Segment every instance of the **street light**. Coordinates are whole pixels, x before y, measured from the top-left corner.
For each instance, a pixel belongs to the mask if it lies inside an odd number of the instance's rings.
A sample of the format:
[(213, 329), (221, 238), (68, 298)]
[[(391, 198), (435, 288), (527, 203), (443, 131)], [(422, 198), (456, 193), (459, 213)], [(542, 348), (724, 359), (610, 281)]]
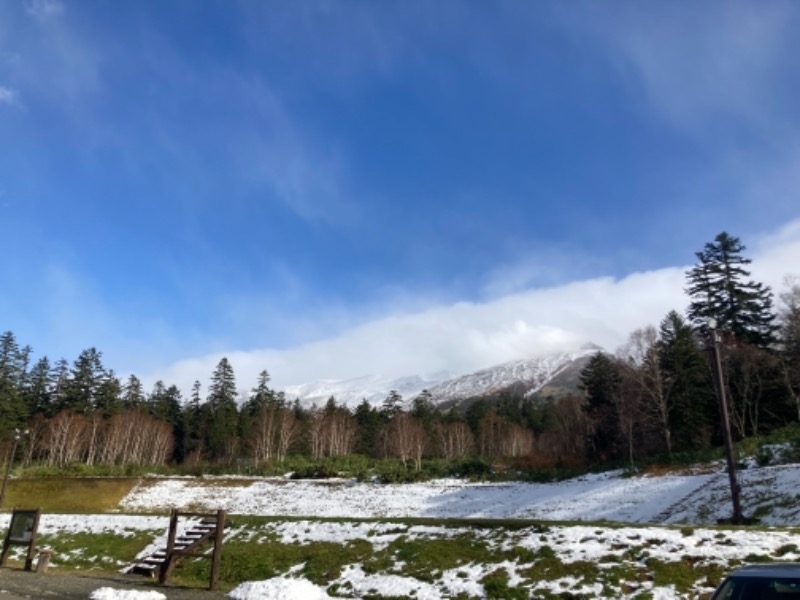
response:
[(12, 447), (7, 461), (5, 473), (2, 486), (0, 490), (0, 507), (2, 507), (4, 502), (6, 489), (15, 454), (19, 441), (23, 435), (28, 435), (30, 430), (24, 429), (26, 430), (15, 429)]
[(730, 421), (720, 353), (720, 336), (715, 318), (709, 318), (707, 323), (712, 343), (712, 349), (714, 357), (716, 387), (724, 440), (727, 466), (733, 509), (732, 524), (742, 524), (744, 520), (741, 509), (740, 500), (740, 487), (737, 479), (735, 458), (730, 426)]

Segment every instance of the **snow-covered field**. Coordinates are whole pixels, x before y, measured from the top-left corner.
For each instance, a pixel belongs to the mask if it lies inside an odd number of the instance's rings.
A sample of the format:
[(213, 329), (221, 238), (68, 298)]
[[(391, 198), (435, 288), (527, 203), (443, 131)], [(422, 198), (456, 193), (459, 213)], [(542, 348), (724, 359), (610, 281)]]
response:
[[(341, 480), (317, 482), (272, 479), (190, 478), (142, 480), (120, 504), (119, 513), (99, 516), (43, 515), (41, 533), (112, 531), (122, 537), (136, 531), (159, 532), (142, 556), (163, 544), (167, 525), (166, 508), (173, 507), (214, 510), (221, 507), (232, 513), (309, 518), (299, 520), (277, 520), (256, 528), (235, 528), (227, 533), (227, 539), (245, 539), (256, 544), (269, 538), (287, 544), (307, 544), (323, 541), (345, 544), (353, 540), (367, 540), (377, 553), (399, 538), (426, 540), (474, 536), (498, 554), (513, 547), (536, 553), (548, 548), (562, 564), (592, 563), (609, 572), (623, 563), (642, 570), (649, 559), (668, 562), (689, 556), (691, 563), (727, 566), (759, 556), (783, 560), (800, 560), (798, 530), (800, 523), (800, 465), (745, 469), (740, 473), (744, 513), (757, 516), (767, 528), (718, 529), (713, 526), (718, 518), (730, 516), (728, 478), (721, 466), (686, 475), (624, 477), (618, 472), (587, 476), (554, 484), (474, 484), (448, 480), (421, 484), (383, 485)], [(462, 595), (472, 598), (486, 598), (485, 576), (504, 569), (509, 586), (523, 585), (529, 595), (564, 593), (587, 598), (652, 598), (660, 600), (697, 597), (712, 590), (707, 581), (697, 581), (688, 592), (679, 593), (670, 585), (658, 585), (648, 577), (635, 582), (598, 583), (570, 576), (534, 581), (523, 574), (530, 565), (521, 560), (481, 564), (471, 563), (437, 573), (426, 581), (403, 574), (402, 564), (379, 574), (359, 564), (349, 565), (325, 588), (301, 578), (302, 563), (275, 579), (245, 582), (228, 595), (232, 600), (330, 598), (329, 592), (355, 598), (373, 595), (434, 600)], [(414, 525), (395, 522), (319, 521), (317, 517), (380, 518), (419, 517), (442, 518), (515, 518), (554, 521), (585, 521), (583, 525), (550, 523), (546, 526), (475, 528), (454, 524)], [(144, 599), (107, 588), (97, 591), (96, 600)], [(0, 525), (7, 526), (8, 515), (1, 516)]]
[[(593, 521), (602, 520), (629, 523), (669, 524), (714, 524), (720, 519), (731, 515), (729, 479), (721, 465), (708, 472), (680, 475), (625, 477), (619, 472), (602, 473), (551, 484), (512, 483), (486, 484), (447, 480), (416, 484), (383, 485), (343, 480), (314, 482), (274, 478), (254, 480), (216, 480), (212, 478), (147, 480), (133, 490), (120, 504), (123, 511), (142, 512), (189, 506), (214, 510), (221, 508), (235, 514), (314, 517), (377, 518), (419, 517), (448, 518), (508, 518)], [(744, 513), (757, 516), (763, 524), (800, 525), (800, 503), (799, 499), (800, 469), (797, 465), (752, 468), (740, 472)]]

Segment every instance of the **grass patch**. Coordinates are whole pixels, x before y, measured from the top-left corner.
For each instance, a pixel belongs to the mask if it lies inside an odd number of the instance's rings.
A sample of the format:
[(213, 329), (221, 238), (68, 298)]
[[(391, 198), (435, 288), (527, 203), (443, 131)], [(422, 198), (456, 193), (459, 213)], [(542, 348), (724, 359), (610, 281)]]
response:
[(444, 571), (470, 564), (492, 563), (501, 559), (496, 551), (491, 551), (486, 544), (470, 535), (460, 535), (452, 538), (410, 538), (404, 535), (388, 545), (384, 551), (377, 553), (374, 559), (368, 562), (365, 568), (370, 568), (376, 571), (388, 571), (395, 563), (402, 563), (404, 574), (426, 582), (432, 582)]
[[(159, 532), (151, 531), (130, 531), (124, 536), (112, 533), (64, 533), (53, 535), (40, 535), (37, 541), (39, 547), (51, 547), (54, 552), (51, 564), (59, 569), (117, 571), (122, 567), (133, 562), (137, 554), (145, 548)], [(18, 561), (23, 559), (28, 547), (12, 547), (12, 556)]]
[(646, 565), (652, 577), (653, 583), (657, 586), (673, 585), (679, 593), (688, 593), (699, 581), (703, 581), (715, 588), (723, 577), (726, 569), (714, 564), (705, 564), (703, 558), (699, 557), (683, 556), (679, 561), (664, 561), (652, 558), (647, 560)]
[(513, 587), (509, 586), (509, 578), (506, 569), (497, 569), (484, 577), (481, 581), (484, 587), (488, 599), (498, 599), (525, 600), (530, 597), (530, 591), (522, 587)]
[[(324, 586), (341, 575), (342, 568), (346, 565), (366, 561), (372, 553), (372, 545), (365, 541), (358, 540), (345, 544), (329, 542), (314, 542), (303, 544), (283, 544), (274, 540), (268, 540), (258, 544), (234, 538), (225, 543), (220, 568), (221, 588), (230, 589), (242, 581), (267, 579), (287, 574), (293, 568), (302, 567), (293, 574), (304, 577), (316, 584)], [(174, 573), (174, 580), (185, 585), (196, 586), (207, 583), (210, 575), (210, 561), (193, 559), (181, 562)]]
[[(558, 548), (563, 536), (553, 524), (518, 521), (415, 519), (321, 519), (245, 516), (233, 516), (233, 529), (228, 532), (222, 554), (220, 588), (227, 591), (244, 581), (255, 581), (287, 575), (306, 578), (338, 597), (381, 598), (377, 590), (355, 589), (353, 583), (340, 579), (348, 566), (359, 566), (369, 575), (395, 575), (437, 586), (444, 594), (444, 583), (454, 577), (475, 578), (484, 589), (474, 597), (501, 598), (586, 598), (653, 597), (648, 588), (673, 586), (681, 597), (688, 597), (699, 589), (714, 588), (737, 561), (731, 560), (725, 565), (709, 565), (702, 556), (664, 554), (655, 533), (644, 532), (629, 537), (633, 543), (608, 546), (604, 557), (566, 562)], [(55, 549), (54, 563), (59, 569), (112, 571), (132, 562), (137, 554), (163, 532), (150, 530), (121, 535), (109, 533), (62, 533), (40, 537), (40, 543)], [(209, 583), (210, 560), (185, 559), (175, 570), (171, 583), (200, 589)], [(364, 536), (339, 542), (310, 539), (315, 523), (342, 524), (343, 537)], [(602, 540), (613, 526), (597, 525), (587, 533), (586, 540)], [(308, 522), (308, 526), (294, 527), (297, 536), (290, 541), (277, 532), (291, 532), (290, 522)], [(791, 554), (797, 550), (794, 544), (787, 544), (775, 554)], [(728, 540), (727, 530), (719, 529), (715, 545)], [(382, 542), (373, 546), (377, 529), (381, 531)], [(351, 526), (365, 523), (382, 524), (376, 528)], [(762, 560), (761, 556), (749, 556), (746, 561)]]
[(29, 508), (40, 507), (44, 512), (57, 513), (105, 513), (117, 508), (120, 502), (136, 484), (138, 480), (134, 478), (38, 478), (34, 479), (14, 479), (9, 481), (5, 503), (6, 507), (22, 507)]

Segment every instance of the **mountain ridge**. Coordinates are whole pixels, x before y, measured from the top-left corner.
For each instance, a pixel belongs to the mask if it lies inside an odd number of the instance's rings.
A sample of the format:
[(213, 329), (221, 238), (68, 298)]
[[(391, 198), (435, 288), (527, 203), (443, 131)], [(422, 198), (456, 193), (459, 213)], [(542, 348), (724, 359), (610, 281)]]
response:
[[(587, 344), (573, 351), (510, 361), (454, 377), (441, 373), (426, 378), (418, 375), (413, 375), (395, 378), (371, 375), (342, 380), (327, 379), (288, 387), (283, 391), (290, 400), (298, 399), (302, 406), (322, 406), (332, 397), (341, 405), (353, 408), (365, 400), (373, 406), (380, 406), (390, 393), (394, 391), (401, 395), (407, 405), (424, 391), (429, 392), (432, 402), (437, 405), (449, 405), (473, 398), (501, 393), (511, 388), (528, 398), (548, 388), (552, 388), (553, 395), (558, 395), (560, 389), (574, 389), (576, 375), (591, 356), (603, 349), (593, 344)], [(563, 376), (568, 372), (573, 373), (568, 378)]]

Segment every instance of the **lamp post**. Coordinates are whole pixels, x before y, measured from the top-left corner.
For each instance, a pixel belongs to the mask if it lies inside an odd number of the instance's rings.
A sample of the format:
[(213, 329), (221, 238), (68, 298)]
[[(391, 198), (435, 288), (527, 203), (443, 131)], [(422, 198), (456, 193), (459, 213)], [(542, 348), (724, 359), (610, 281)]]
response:
[(27, 435), (30, 431), (26, 430), (15, 429), (12, 447), (8, 457), (2, 487), (0, 490), (0, 507), (2, 507), (4, 502), (7, 485), (14, 459), (15, 454), (19, 441), (23, 435)]
[(742, 524), (744, 521), (741, 509), (740, 498), (740, 488), (737, 478), (735, 457), (730, 427), (730, 422), (720, 352), (720, 336), (715, 319), (711, 318), (707, 322), (712, 343), (712, 350), (714, 358), (714, 367), (718, 401), (722, 426), (728, 474), (731, 491), (731, 497), (733, 508), (732, 524)]

